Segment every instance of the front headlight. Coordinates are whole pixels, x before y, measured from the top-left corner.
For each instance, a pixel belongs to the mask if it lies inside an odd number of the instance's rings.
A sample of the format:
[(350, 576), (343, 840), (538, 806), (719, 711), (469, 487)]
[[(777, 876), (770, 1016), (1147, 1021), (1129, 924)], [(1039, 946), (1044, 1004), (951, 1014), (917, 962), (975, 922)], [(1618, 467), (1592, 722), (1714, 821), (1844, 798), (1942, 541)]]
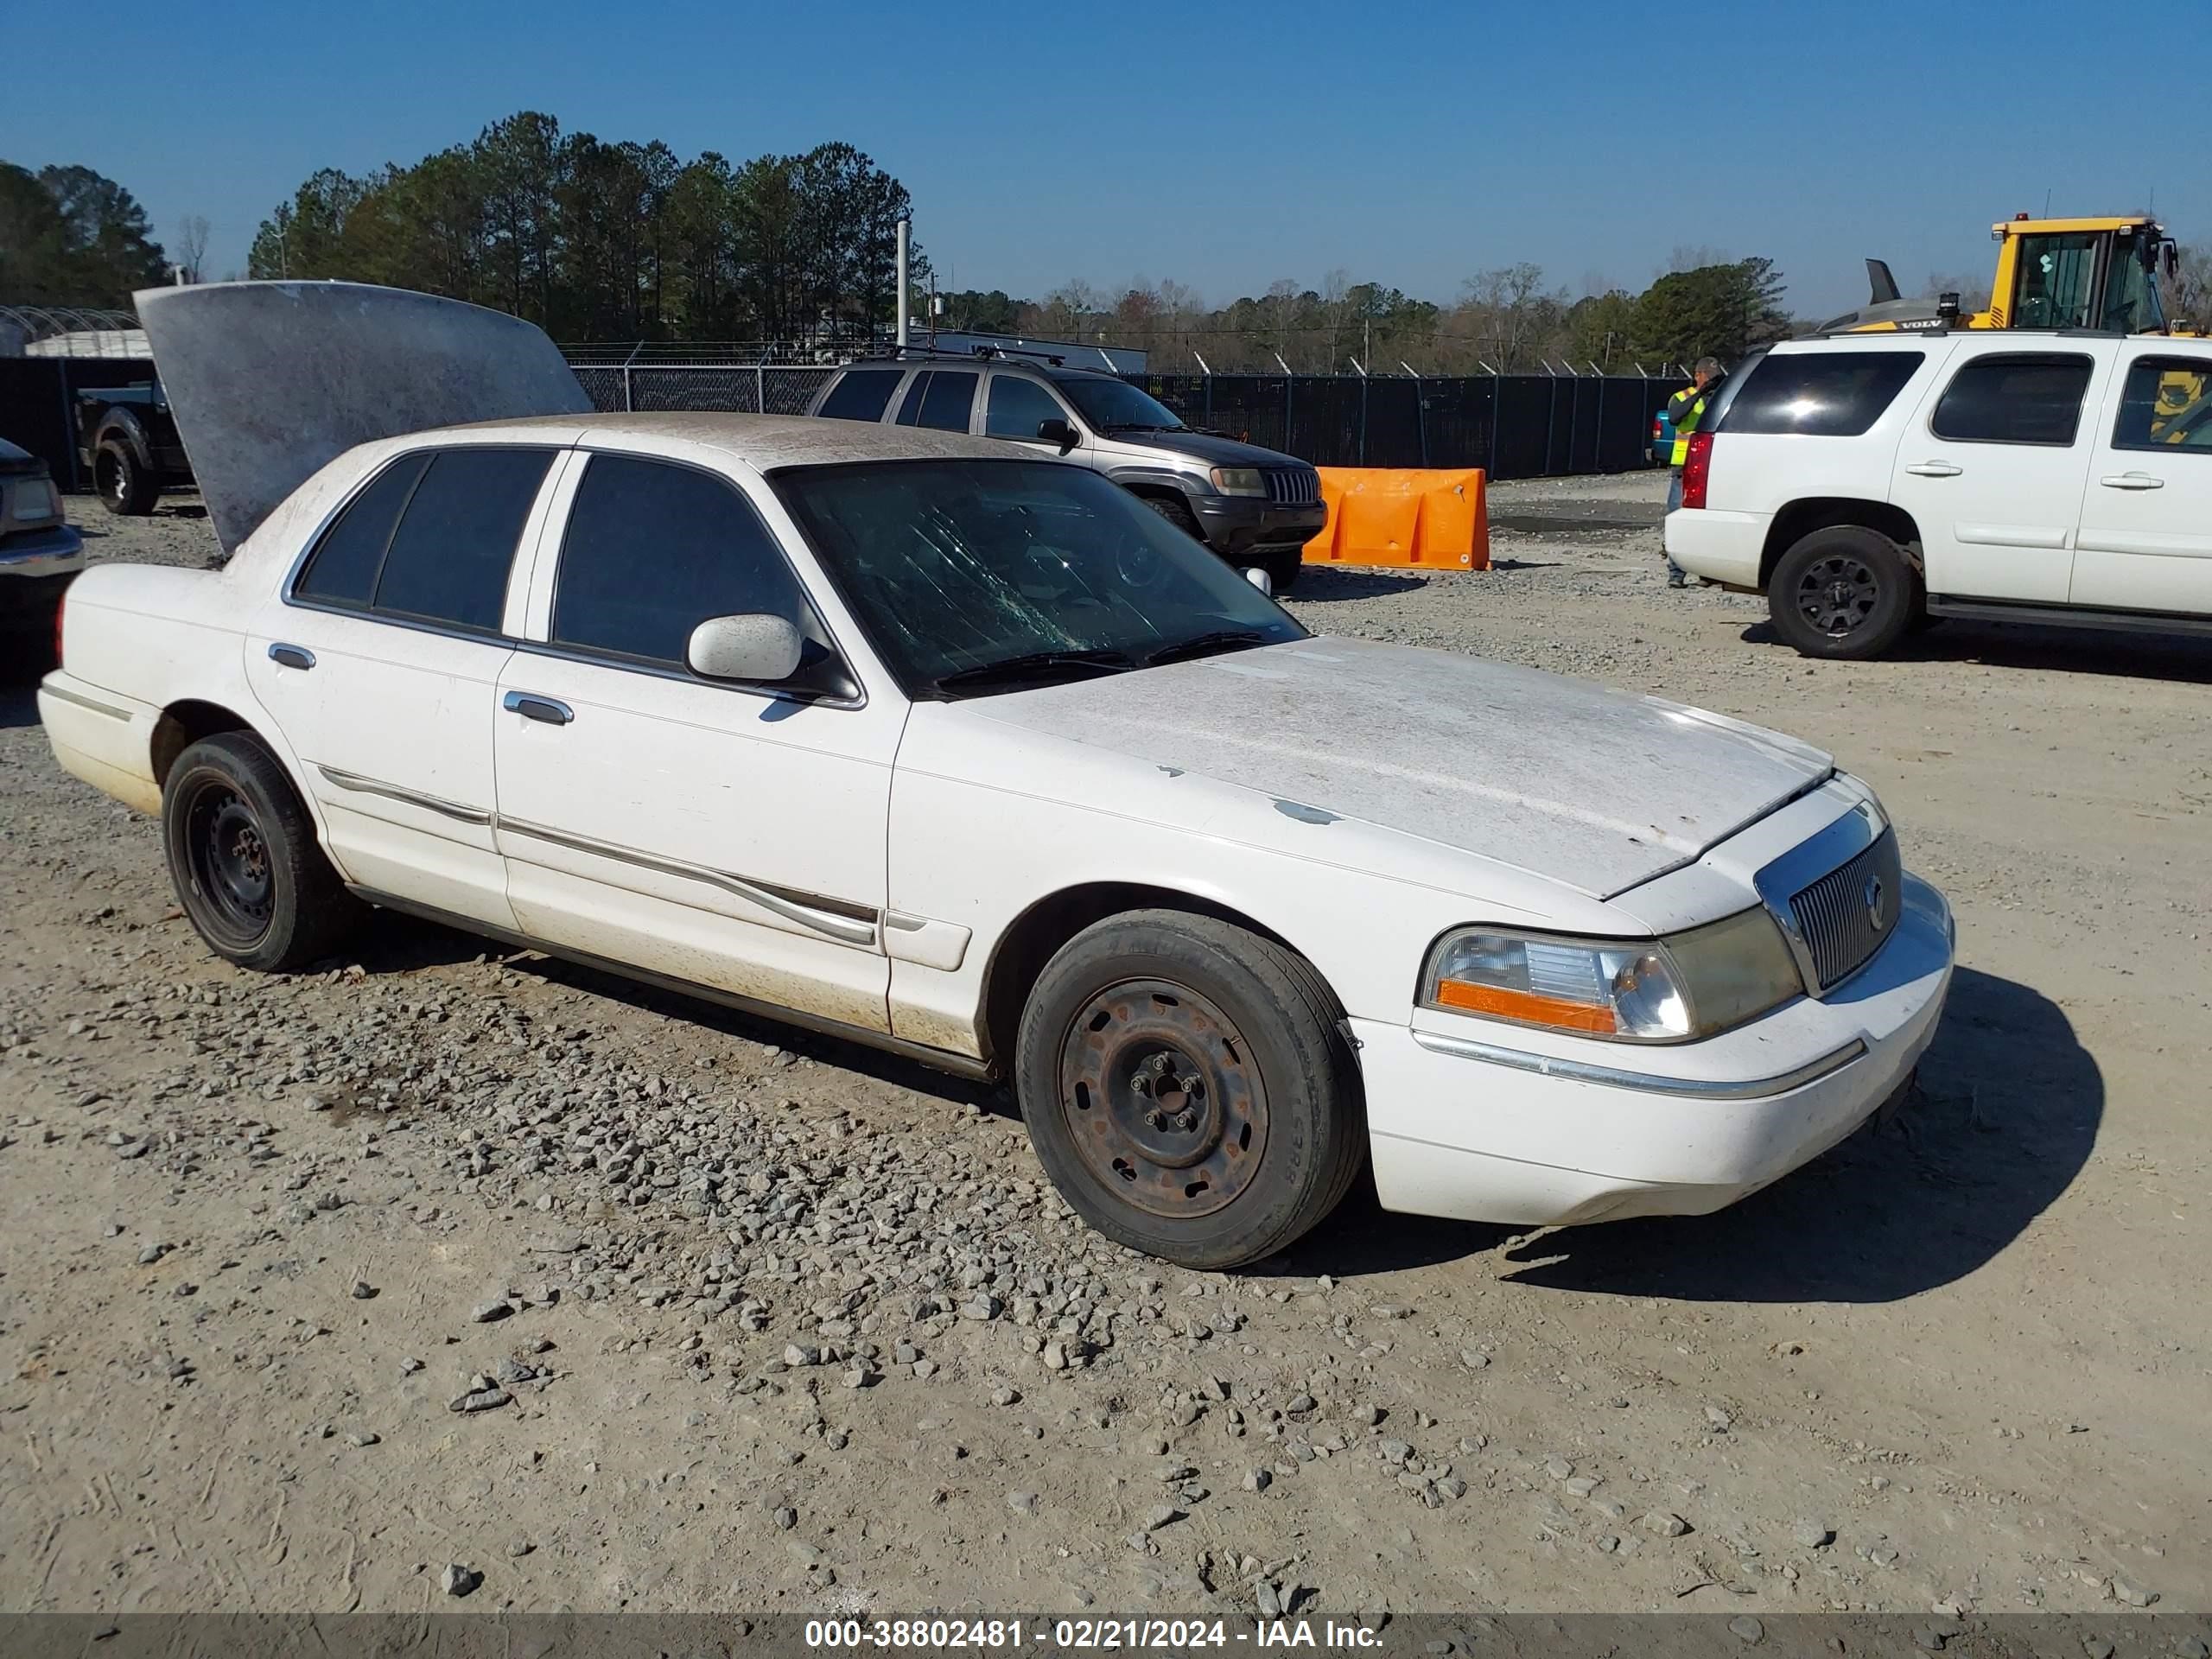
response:
[(55, 517), (58, 510), (55, 498), (49, 482), (43, 479), (31, 479), (17, 485), (11, 517), (20, 521)]
[(1741, 1023), (1803, 992), (1802, 982), (1780, 931), (1764, 909), (1755, 907), (1725, 919), (1661, 939), (1634, 941), (1580, 939), (1466, 927), (1446, 934), (1433, 948), (1423, 972), (1421, 1001), (1428, 1007), (1611, 1040), (1665, 1043), (1704, 1038)]
[(1217, 493), (1226, 495), (1258, 496), (1266, 494), (1265, 482), (1260, 469), (1242, 467), (1215, 467), (1211, 469), (1210, 476)]

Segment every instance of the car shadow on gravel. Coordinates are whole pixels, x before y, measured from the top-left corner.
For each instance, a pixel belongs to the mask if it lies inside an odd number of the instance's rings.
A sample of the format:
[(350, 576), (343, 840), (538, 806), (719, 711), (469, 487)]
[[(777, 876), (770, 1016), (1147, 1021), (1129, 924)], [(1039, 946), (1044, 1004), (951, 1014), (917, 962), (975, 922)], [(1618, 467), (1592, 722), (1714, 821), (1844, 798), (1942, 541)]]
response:
[[(2006, 670), (2101, 675), (2212, 685), (2212, 640), (2182, 635), (1998, 624), (1949, 619), (1938, 627), (1906, 637), (1885, 659), (1899, 662), (1971, 662)], [(1747, 644), (1780, 646), (1770, 622), (1760, 621), (1745, 628), (1739, 637)]]
[(1255, 1276), (1332, 1274), (1342, 1279), (1425, 1266), (1501, 1249), (1506, 1282), (1549, 1289), (1700, 1301), (1881, 1303), (1906, 1298), (1967, 1276), (1993, 1258), (2068, 1188), (2089, 1156), (2106, 1103), (2102, 1074), (2058, 1007), (2030, 987), (1963, 968), (1956, 971), (1944, 1020), (1921, 1068), (1919, 1086), (1891, 1121), (1869, 1125), (1819, 1160), (1713, 1216), (1638, 1220), (1540, 1232), (1384, 1214), (1368, 1189), (1282, 1256), (1249, 1271)]
[(1336, 602), (1410, 594), (1429, 584), (1428, 575), (1368, 568), (1336, 568), (1308, 564), (1301, 569), (1295, 585), (1285, 597), (1294, 602)]
[(2058, 1007), (2026, 985), (1961, 968), (1916, 1090), (1893, 1117), (1868, 1126), (1819, 1160), (1733, 1207), (1707, 1217), (1628, 1222), (1547, 1233), (1510, 1248), (1506, 1259), (1524, 1265), (1508, 1281), (1551, 1288), (1691, 1300), (1878, 1303), (1904, 1299), (1968, 1276), (2005, 1249), (2069, 1187), (2090, 1155), (2106, 1104), (2102, 1073)]
[(525, 950), (394, 911), (375, 912), (343, 962), (360, 965), (372, 979), (484, 957), (499, 962), (510, 971), (650, 1013), (682, 1026), (709, 1029), (923, 1094), (939, 1096), (951, 1107), (976, 1106), (993, 1115), (1018, 1117), (1009, 1096), (1000, 1086), (964, 1079), (867, 1045), (750, 1015), (706, 998), (668, 989), (534, 950)]
[(0, 730), (28, 728), (41, 724), (35, 696), (41, 678), (54, 667), (51, 652), (41, 644), (0, 640)]

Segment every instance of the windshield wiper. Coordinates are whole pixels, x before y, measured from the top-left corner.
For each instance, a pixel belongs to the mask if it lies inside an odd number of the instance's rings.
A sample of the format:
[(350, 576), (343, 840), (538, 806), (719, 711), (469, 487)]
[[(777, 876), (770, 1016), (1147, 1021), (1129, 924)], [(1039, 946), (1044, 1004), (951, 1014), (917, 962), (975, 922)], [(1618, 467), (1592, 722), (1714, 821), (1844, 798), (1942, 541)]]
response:
[(1173, 431), (1187, 429), (1179, 424), (1169, 425), (1155, 423), (1121, 422), (1097, 423), (1101, 431)]
[(1161, 648), (1146, 658), (1147, 667), (1241, 649), (1266, 643), (1264, 634), (1248, 629), (1224, 629), (1205, 632)]
[(1041, 650), (939, 676), (932, 683), (939, 691), (1051, 677), (1065, 671), (1116, 672), (1135, 668), (1137, 664), (1127, 652), (1112, 648)]

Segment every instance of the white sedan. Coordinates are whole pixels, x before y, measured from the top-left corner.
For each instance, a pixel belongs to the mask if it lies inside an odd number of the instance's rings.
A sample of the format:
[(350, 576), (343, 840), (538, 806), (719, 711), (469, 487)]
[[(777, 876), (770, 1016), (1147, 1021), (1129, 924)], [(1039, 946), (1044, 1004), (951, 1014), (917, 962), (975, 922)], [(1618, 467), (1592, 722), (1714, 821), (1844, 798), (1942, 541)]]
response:
[[(212, 514), (235, 553), (220, 572), (103, 564), (79, 580), (39, 707), (61, 765), (161, 821), (180, 902), (212, 950), (246, 968), (283, 972), (328, 960), (365, 905), (393, 907), (1012, 1084), (1045, 1169), (1090, 1224), (1128, 1245), (1188, 1266), (1230, 1267), (1279, 1251), (1327, 1215), (1365, 1167), (1386, 1209), (1531, 1225), (1712, 1211), (1776, 1179), (1839, 1141), (1905, 1086), (1937, 1023), (1954, 958), (1944, 901), (1900, 867), (1897, 839), (1871, 791), (1805, 744), (1676, 703), (1450, 653), (1311, 635), (1268, 597), (1108, 481), (988, 441), (820, 421), (709, 415), (591, 415), (535, 330), (468, 308), (327, 284), (244, 284), (149, 296), (145, 317)], [(290, 328), (332, 331), (340, 295), (387, 334), (435, 306), (440, 370), (467, 334), (479, 367), (429, 397), (423, 365), (385, 342), (359, 372), (320, 372), (278, 419), (226, 420), (214, 394), (268, 397)], [(408, 429), (426, 410), (491, 420)]]

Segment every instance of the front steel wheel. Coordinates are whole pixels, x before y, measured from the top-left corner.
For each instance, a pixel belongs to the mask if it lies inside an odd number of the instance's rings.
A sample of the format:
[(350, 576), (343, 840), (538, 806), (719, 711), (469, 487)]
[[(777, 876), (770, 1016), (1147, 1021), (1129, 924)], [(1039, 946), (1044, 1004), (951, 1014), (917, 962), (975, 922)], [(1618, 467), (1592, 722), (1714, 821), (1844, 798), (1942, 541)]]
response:
[(1363, 1165), (1367, 1139), (1358, 1071), (1332, 995), (1310, 964), (1275, 942), (1216, 918), (1145, 910), (1108, 918), (1077, 935), (1048, 963), (1027, 1001), (1015, 1051), (1015, 1084), (1034, 1150), (1063, 1197), (1092, 1227), (1128, 1247), (1190, 1268), (1230, 1268), (1279, 1252), (1319, 1222), (1342, 1198)]
[(1170, 1218), (1207, 1217), (1233, 1203), (1250, 1185), (1265, 1158), (1268, 1119), (1267, 1092), (1249, 1042), (1221, 1011), (1189, 987), (1163, 979), (1122, 981), (1092, 995), (1062, 1036), (1058, 1108), (1070, 1136), (1091, 1179), (1151, 1215)]

